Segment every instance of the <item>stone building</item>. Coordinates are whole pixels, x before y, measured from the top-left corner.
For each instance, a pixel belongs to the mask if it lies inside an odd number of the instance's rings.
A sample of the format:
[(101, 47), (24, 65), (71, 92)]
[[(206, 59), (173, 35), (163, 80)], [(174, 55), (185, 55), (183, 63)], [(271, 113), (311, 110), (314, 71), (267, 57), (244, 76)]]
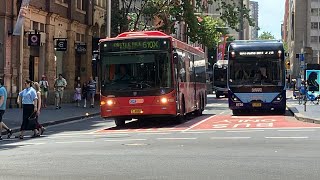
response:
[[(92, 74), (97, 74), (92, 62), (93, 58), (92, 54), (93, 41), (97, 42), (95, 38), (105, 37), (105, 30), (104, 25), (106, 10), (106, 0), (31, 0), (26, 15), (24, 23), (24, 33), (20, 36), (12, 36), (14, 26), (16, 22), (22, 0), (7, 0), (2, 2), (0, 9), (0, 28), (0, 46), (0, 75), (4, 77), (6, 86), (9, 93), (9, 97), (16, 97), (16, 93), (24, 87), (20, 78), (25, 79), (30, 79), (38, 82), (43, 74), (47, 76), (50, 86), (50, 91), (53, 91), (54, 80), (60, 73), (64, 76), (68, 83), (65, 94), (65, 101), (71, 101), (76, 83), (87, 81)], [(35, 46), (30, 46), (31, 36), (38, 34), (35, 39), (40, 42)], [(51, 93), (51, 99), (53, 99), (53, 93)]]

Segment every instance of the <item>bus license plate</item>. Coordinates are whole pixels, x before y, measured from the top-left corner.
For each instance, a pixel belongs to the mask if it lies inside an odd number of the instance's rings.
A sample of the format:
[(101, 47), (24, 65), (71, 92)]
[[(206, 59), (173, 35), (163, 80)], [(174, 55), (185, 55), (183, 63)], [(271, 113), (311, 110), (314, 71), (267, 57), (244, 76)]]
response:
[(143, 113), (142, 109), (132, 109), (131, 112), (131, 114), (139, 114)]
[(252, 103), (252, 107), (261, 107), (263, 105), (260, 103)]

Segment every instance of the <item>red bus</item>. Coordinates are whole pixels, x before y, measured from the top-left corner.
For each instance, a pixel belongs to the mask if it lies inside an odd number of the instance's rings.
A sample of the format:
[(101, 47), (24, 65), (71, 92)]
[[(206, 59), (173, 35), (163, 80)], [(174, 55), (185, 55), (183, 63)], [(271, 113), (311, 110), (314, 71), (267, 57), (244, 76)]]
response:
[(206, 104), (206, 64), (204, 52), (199, 48), (191, 46), (161, 32), (157, 31), (144, 31), (140, 32), (126, 32), (121, 34), (114, 38), (109, 38), (100, 40), (100, 56), (99, 67), (100, 69), (101, 117), (106, 118), (114, 118), (117, 126), (124, 126), (126, 120), (137, 119), (147, 119), (151, 117), (164, 116), (176, 117), (179, 121), (183, 120), (188, 113), (194, 112), (201, 116)]

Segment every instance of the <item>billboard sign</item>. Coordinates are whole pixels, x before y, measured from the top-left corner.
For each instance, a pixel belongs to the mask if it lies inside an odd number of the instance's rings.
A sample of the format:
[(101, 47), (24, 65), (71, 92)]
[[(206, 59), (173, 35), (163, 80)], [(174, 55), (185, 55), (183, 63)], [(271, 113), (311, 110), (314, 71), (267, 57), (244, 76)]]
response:
[(308, 90), (315, 93), (319, 94), (320, 75), (320, 70), (306, 70), (306, 81), (308, 86)]

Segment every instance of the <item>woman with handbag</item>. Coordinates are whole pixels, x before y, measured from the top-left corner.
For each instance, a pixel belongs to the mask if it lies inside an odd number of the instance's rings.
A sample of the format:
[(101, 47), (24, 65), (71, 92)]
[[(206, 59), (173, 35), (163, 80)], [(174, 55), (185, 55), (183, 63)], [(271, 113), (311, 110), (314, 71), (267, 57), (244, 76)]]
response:
[(17, 101), (18, 104), (22, 103), (23, 111), (23, 119), (20, 131), (20, 135), (16, 138), (23, 139), (24, 137), (24, 131), (28, 130), (32, 130), (34, 131), (34, 135), (38, 134), (36, 125), (38, 125), (35, 122), (36, 118), (35, 117), (36, 113), (38, 113), (37, 102), (38, 104), (38, 99), (36, 91), (32, 86), (33, 82), (30, 80), (26, 80), (25, 83), (25, 89), (19, 93), (19, 95)]
[(38, 120), (40, 113), (42, 103), (41, 90), (39, 83), (35, 82), (33, 85), (33, 87), (36, 91), (38, 99), (37, 100), (37, 106), (36, 121), (36, 128), (40, 134), (34, 134), (34, 137), (37, 137), (43, 134), (45, 130), (45, 128), (40, 124)]
[(41, 100), (42, 107), (46, 108), (47, 106), (47, 101), (48, 95), (49, 85), (47, 79), (45, 75), (42, 75), (42, 78), (40, 82), (39, 82), (41, 90), (41, 96), (42, 102)]

